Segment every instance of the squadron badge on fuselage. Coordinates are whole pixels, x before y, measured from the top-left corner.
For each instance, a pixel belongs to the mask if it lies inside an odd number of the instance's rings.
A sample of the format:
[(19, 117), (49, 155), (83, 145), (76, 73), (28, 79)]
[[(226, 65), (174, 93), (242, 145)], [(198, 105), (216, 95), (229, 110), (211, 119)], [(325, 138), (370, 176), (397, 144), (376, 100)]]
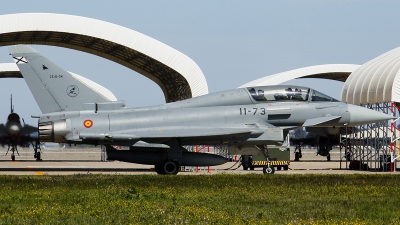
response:
[(68, 87), (66, 91), (68, 95), (68, 96), (72, 97), (76, 97), (79, 93), (79, 88), (75, 85), (72, 85), (68, 86)]

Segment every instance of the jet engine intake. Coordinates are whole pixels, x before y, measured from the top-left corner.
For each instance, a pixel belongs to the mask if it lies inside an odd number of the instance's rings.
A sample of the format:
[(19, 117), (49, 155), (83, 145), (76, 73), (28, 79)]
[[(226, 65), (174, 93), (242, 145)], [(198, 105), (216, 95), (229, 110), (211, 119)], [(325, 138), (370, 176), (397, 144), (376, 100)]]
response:
[(39, 133), (39, 141), (42, 142), (54, 142), (61, 143), (66, 142), (65, 136), (67, 132), (66, 121), (67, 120), (57, 120), (59, 121), (54, 121), (39, 123), (38, 127)]
[(323, 156), (327, 156), (329, 155), (331, 150), (332, 150), (332, 146), (330, 145), (319, 145), (318, 147), (317, 154)]

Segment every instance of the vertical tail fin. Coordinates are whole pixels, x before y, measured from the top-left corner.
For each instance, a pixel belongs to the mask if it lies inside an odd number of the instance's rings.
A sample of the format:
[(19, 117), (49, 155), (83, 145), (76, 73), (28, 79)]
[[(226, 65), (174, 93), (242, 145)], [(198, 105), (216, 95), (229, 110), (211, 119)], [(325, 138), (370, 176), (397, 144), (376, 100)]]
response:
[(78, 75), (66, 71), (51, 61), (29, 46), (23, 45), (15, 45), (8, 48), (13, 58), (32, 93), (42, 112), (42, 113), (46, 113), (62, 111), (74, 111), (85, 110), (84, 103), (96, 103), (116, 101), (115, 97), (110, 91), (96, 83)]

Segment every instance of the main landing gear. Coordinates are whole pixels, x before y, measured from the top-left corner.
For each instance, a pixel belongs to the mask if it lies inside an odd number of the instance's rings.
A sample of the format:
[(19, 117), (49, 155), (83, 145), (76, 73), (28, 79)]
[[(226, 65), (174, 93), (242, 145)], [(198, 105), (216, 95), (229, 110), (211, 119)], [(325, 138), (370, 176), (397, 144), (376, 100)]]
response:
[(296, 145), (295, 150), (295, 157), (294, 161), (299, 161), (300, 159), (301, 157), (302, 159), (301, 145)]
[(179, 172), (180, 168), (180, 167), (179, 163), (182, 158), (182, 150), (183, 150), (178, 140), (172, 140), (165, 143), (171, 148), (165, 150), (164, 160), (160, 163), (155, 165), (155, 169), (158, 174), (167, 175), (175, 175)]
[(162, 164), (155, 165), (155, 169), (158, 174), (167, 175), (176, 175), (179, 171), (179, 165), (178, 163), (174, 161), (169, 161), (167, 160), (161, 163)]
[[(41, 152), (40, 145), (39, 141), (35, 141), (35, 143), (32, 142), (31, 144), (32, 144), (34, 151), (34, 157), (36, 160), (37, 161), (41, 161)], [(10, 152), (11, 152), (11, 160), (14, 161), (15, 161), (15, 154), (16, 152), (19, 157), (19, 154), (17, 145), (10, 145), (7, 150), (6, 155)]]
[(36, 160), (37, 161), (42, 161), (41, 156), (40, 142), (38, 140), (34, 142), (36, 143), (34, 145), (32, 142), (32, 145), (34, 149), (34, 157)]

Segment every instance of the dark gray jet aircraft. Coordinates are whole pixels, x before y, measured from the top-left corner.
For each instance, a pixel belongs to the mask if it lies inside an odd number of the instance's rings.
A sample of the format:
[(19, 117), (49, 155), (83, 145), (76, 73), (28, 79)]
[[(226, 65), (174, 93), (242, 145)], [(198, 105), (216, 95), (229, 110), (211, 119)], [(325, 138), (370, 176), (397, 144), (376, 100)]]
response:
[(351, 134), (355, 128), (353, 127), (307, 127), (306, 129), (300, 128), (296, 129), (291, 135), (290, 142), (296, 146), (295, 151), (295, 156), (294, 161), (299, 161), (300, 158), (302, 158), (302, 154), (301, 149), (303, 145), (309, 145), (317, 148), (317, 155), (326, 156), (328, 161), (330, 161), (330, 152), (333, 146), (340, 144), (340, 136), (342, 135)]
[[(100, 94), (71, 78), (71, 74), (51, 62), (29, 46), (19, 45), (8, 48), (43, 113), (34, 117), (39, 118), (39, 131), (40, 141), (47, 142), (102, 145), (106, 146), (108, 159), (143, 164), (154, 165), (158, 174), (177, 174), (180, 166), (213, 166), (225, 163), (226, 159), (218, 155), (188, 152), (183, 146), (188, 145), (227, 145), (230, 154), (247, 155), (264, 155), (268, 161), (268, 145), (281, 145), (290, 129), (301, 127), (331, 127), (354, 126), (392, 119), (391, 116), (361, 107), (344, 103), (310, 88), (287, 85), (244, 88), (224, 91), (166, 104), (141, 108), (125, 108), (124, 102), (119, 101), (111, 102), (102, 100)], [(115, 150), (112, 145), (129, 146), (130, 150)], [(273, 174), (273, 167), (266, 166), (265, 171)]]
[(0, 124), (0, 142), (2, 146), (7, 145), (8, 149), (6, 155), (11, 151), (11, 157), (12, 161), (15, 161), (15, 152), (19, 155), (18, 150), (18, 146), (24, 146), (24, 147), (32, 145), (34, 149), (34, 157), (37, 160), (41, 160), (40, 151), (37, 150), (41, 148), (40, 147), (38, 135), (38, 128), (21, 122), (21, 118), (18, 114), (14, 112), (14, 108), (12, 102), (12, 95), (11, 97), (11, 111), (7, 118), (7, 122), (4, 124)]

